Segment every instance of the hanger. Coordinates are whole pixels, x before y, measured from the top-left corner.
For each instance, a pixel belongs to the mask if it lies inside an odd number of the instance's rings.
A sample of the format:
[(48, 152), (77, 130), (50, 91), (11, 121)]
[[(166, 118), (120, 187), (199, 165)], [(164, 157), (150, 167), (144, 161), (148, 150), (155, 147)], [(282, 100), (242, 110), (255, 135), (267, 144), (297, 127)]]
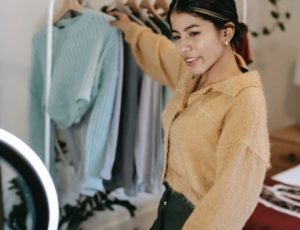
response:
[(138, 3), (137, 5), (137, 0), (127, 0), (127, 4), (133, 12), (138, 13), (139, 20), (140, 19), (141, 19), (144, 25), (151, 28), (152, 30), (153, 31), (158, 34), (162, 34), (161, 30), (160, 29), (151, 18), (147, 11), (149, 10), (145, 8), (141, 8), (141, 7)]
[(165, 14), (167, 11), (168, 13), (169, 8), (169, 4), (168, 4), (167, 0), (156, 0), (154, 4), (154, 8), (157, 9), (163, 9)]
[(154, 7), (150, 2), (150, 0), (142, 0), (140, 5), (142, 8), (146, 8), (153, 16), (162, 21), (163, 21), (162, 17), (157, 13)]
[(115, 0), (115, 3), (117, 7), (117, 9), (121, 11), (124, 10), (125, 6), (125, 4), (123, 0)]
[(110, 3), (110, 4), (102, 6), (100, 9), (100, 11), (105, 12), (103, 13), (107, 13), (115, 9), (116, 9), (116, 2), (114, 1)]
[(141, 12), (141, 8), (140, 7), (137, 3), (136, 0), (127, 0), (127, 4), (131, 9), (133, 11), (137, 13), (140, 13)]
[(110, 3), (110, 4), (102, 6), (101, 8), (101, 12), (102, 11), (106, 13), (110, 12), (111, 11), (117, 10), (121, 12), (124, 12), (125, 6), (124, 2), (122, 1), (124, 0), (115, 0)]
[[(107, 7), (106, 8), (106, 12), (108, 12), (115, 9), (119, 11), (127, 14), (131, 20), (135, 21), (136, 22), (141, 25), (145, 25), (141, 20), (134, 15), (132, 13), (129, 5), (126, 5), (123, 0), (115, 0), (114, 2)], [(115, 6), (114, 7), (114, 8), (111, 7)]]
[(83, 7), (79, 1), (80, 0), (65, 0), (63, 5), (60, 11), (55, 15), (54, 19), (54, 23), (56, 23), (67, 13), (71, 11), (78, 13), (82, 13), (83, 9)]

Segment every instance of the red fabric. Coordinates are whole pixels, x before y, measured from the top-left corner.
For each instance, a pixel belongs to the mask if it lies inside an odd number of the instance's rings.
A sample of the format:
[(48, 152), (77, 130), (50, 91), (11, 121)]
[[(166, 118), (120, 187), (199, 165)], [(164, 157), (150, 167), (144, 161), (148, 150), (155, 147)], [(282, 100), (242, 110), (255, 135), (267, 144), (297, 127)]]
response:
[(238, 47), (235, 47), (235, 51), (240, 55), (242, 56), (244, 60), (247, 65), (252, 63), (253, 62), (253, 58), (250, 45), (248, 34), (245, 34), (245, 35)]
[[(243, 229), (244, 230), (296, 230), (300, 229), (300, 218), (297, 218), (274, 210), (270, 208), (268, 208), (263, 205), (259, 203), (256, 208), (249, 220), (247, 222)], [(266, 179), (265, 184), (268, 185), (272, 185), (280, 183), (270, 179)]]

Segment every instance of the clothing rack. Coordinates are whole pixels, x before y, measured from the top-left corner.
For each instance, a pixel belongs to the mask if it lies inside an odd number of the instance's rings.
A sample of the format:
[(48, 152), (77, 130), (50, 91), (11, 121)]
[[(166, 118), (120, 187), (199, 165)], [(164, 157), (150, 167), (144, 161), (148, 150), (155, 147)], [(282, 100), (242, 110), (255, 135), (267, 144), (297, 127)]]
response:
[(50, 90), (51, 84), (52, 60), (52, 38), (53, 30), (52, 26), (53, 22), (53, 14), (54, 10), (55, 0), (51, 0), (49, 1), (48, 10), (47, 32), (47, 40), (46, 61), (46, 71), (45, 92), (45, 143), (45, 157), (44, 161), (47, 168), (50, 172), (50, 160), (51, 148), (50, 144), (51, 140), (51, 136), (50, 132), (51, 122), (49, 114), (47, 112), (47, 107), (49, 99)]

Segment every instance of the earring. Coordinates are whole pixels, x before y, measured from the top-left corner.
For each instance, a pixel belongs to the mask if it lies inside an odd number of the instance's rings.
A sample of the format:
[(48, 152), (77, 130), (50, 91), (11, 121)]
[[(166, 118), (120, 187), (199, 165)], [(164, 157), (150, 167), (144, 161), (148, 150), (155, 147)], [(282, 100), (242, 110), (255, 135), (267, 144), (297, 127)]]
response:
[(228, 41), (226, 39), (224, 42), (225, 46), (228, 46)]

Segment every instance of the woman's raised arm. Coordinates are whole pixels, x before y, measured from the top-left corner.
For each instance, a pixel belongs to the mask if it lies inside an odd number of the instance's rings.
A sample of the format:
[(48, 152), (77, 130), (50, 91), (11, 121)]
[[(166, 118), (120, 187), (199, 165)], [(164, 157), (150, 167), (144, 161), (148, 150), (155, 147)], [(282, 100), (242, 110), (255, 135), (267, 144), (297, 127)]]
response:
[(125, 33), (125, 40), (129, 43), (131, 47), (136, 60), (144, 72), (148, 75), (153, 79), (158, 81), (162, 84), (169, 86), (173, 89), (175, 88), (180, 74), (187, 69), (184, 62), (180, 56), (179, 56), (173, 43), (163, 35), (159, 35), (154, 33), (149, 29), (147, 27), (141, 26), (131, 21), (126, 14), (118, 12), (109, 13), (117, 19), (111, 22), (111, 26), (115, 26)]

